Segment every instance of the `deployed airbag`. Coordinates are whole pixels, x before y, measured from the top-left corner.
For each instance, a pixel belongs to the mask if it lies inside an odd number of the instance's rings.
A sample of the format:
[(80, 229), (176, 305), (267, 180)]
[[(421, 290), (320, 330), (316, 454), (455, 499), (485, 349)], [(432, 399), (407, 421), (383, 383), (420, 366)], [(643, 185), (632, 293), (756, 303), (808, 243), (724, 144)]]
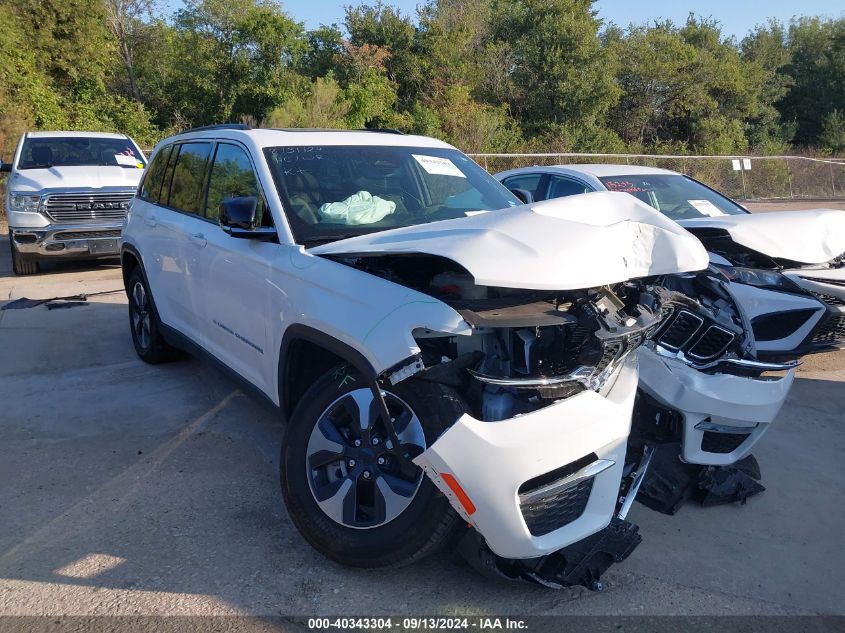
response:
[(335, 223), (343, 223), (349, 225), (371, 224), (381, 220), (395, 211), (396, 203), (372, 195), (366, 191), (359, 191), (342, 201), (322, 204), (318, 211), (320, 218)]

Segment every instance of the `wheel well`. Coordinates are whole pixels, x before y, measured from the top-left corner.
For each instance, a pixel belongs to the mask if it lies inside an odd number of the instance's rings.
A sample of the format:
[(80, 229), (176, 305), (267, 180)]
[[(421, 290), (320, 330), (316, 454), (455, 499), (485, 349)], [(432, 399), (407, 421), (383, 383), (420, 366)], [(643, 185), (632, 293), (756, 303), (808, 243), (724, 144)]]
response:
[(281, 376), (281, 397), (284, 414), (288, 419), (307, 390), (325, 373), (345, 361), (342, 357), (315, 343), (304, 339), (297, 339), (292, 341), (287, 345), (285, 358), (281, 366), (283, 372)]
[(122, 274), (124, 286), (128, 291), (129, 278), (136, 267), (140, 266), (140, 263), (134, 254), (130, 252), (124, 252), (121, 258), (122, 268)]

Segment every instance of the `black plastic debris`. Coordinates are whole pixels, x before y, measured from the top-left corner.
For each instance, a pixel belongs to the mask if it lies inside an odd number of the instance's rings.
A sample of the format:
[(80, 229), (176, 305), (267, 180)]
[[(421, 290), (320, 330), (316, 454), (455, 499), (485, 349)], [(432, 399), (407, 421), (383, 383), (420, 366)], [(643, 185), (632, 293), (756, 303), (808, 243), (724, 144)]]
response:
[(24, 297), (14, 300), (0, 307), (0, 310), (27, 309), (46, 304), (48, 309), (64, 308), (82, 305), (87, 305), (87, 299), (90, 297), (125, 292), (122, 289), (98, 292), (40, 299), (31, 299)]
[(61, 300), (57, 301), (50, 301), (44, 304), (48, 310), (60, 309), (64, 309), (76, 307), (89, 305), (87, 301), (66, 301)]
[(724, 467), (704, 467), (699, 474), (698, 489), (696, 493), (696, 500), (704, 506), (720, 505), (735, 502), (745, 504), (748, 498), (765, 490), (764, 486), (758, 483), (761, 476), (759, 465), (752, 454), (730, 466)]
[(671, 515), (675, 514), (688, 499), (705, 506), (721, 505), (737, 502), (744, 504), (748, 498), (765, 490), (764, 486), (757, 482), (761, 477), (759, 465), (754, 457), (750, 455), (730, 466), (703, 466), (683, 463), (680, 459), (680, 443), (657, 444), (650, 468), (637, 496), (637, 501), (656, 511)]
[(638, 526), (615, 517), (606, 528), (576, 543), (551, 554), (539, 558), (519, 560), (502, 558), (493, 553), (479, 533), (473, 529), (469, 529), (457, 546), (457, 550), (470, 565), (485, 576), (515, 581), (523, 581), (557, 589), (573, 586), (582, 586), (595, 591), (602, 591), (604, 587), (600, 579), (612, 564), (624, 561), (642, 541)]
[(698, 475), (701, 467), (682, 462), (679, 458), (681, 449), (679, 442), (670, 442), (656, 445), (648, 471), (637, 495), (636, 500), (652, 509), (665, 514), (674, 515), (682, 505), (686, 501), (692, 497), (698, 482)]

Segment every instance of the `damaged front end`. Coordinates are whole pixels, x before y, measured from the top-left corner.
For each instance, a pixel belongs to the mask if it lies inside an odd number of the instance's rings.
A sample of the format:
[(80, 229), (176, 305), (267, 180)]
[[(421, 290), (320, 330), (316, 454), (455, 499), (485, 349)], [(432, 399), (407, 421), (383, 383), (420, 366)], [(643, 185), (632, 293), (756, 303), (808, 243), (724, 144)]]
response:
[[(443, 383), (459, 391), (465, 403), (465, 413), (415, 460), (471, 526), (458, 549), (474, 566), (500, 577), (528, 580), (550, 586), (582, 585), (599, 590), (601, 572), (629, 555), (640, 541), (638, 529), (623, 519), (636, 492), (623, 477), (631, 416), (639, 378), (635, 350), (658, 331), (668, 311), (663, 307), (670, 293), (647, 279), (582, 290), (556, 292), (477, 286), (468, 273), (444, 259), (399, 256), (357, 259), (346, 262), (433, 296), (456, 310), (470, 327), (469, 335), (454, 335), (421, 328), (413, 332), (420, 354), (382, 374), (385, 386), (410, 378)], [(629, 492), (624, 512), (620, 514), (623, 488)]]
[(740, 501), (763, 489), (748, 473), (743, 464), (754, 459), (749, 454), (781, 409), (793, 381), (797, 361), (771, 362), (758, 360), (750, 319), (732, 293), (734, 288), (715, 267), (705, 272), (667, 277), (661, 281), (672, 294), (669, 303), (671, 315), (640, 351), (640, 390), (635, 408), (628, 454), (635, 455), (647, 448), (654, 451), (654, 460), (639, 499), (654, 509), (673, 514), (685, 499), (694, 497), (705, 503)]
[(831, 210), (809, 210), (767, 214), (753, 214), (682, 221), (682, 225), (699, 238), (711, 254), (711, 260), (733, 284), (736, 297), (748, 313), (760, 357), (798, 357), (804, 354), (831, 351), (845, 347), (845, 214)]
[[(601, 574), (613, 563), (626, 558), (641, 540), (636, 527), (624, 521), (647, 467), (649, 456), (645, 453), (636, 468), (626, 469), (626, 453), (639, 377), (636, 351), (661, 329), (670, 295), (659, 283), (661, 276), (705, 269), (708, 256), (698, 240), (643, 203), (625, 194), (605, 193), (589, 198), (590, 214), (584, 214), (584, 200), (558, 200), (363, 236), (316, 247), (310, 251), (408, 290), (408, 305), (438, 304), (462, 321), (447, 330), (420, 317), (410, 329), (415, 343), (411, 355), (379, 372), (378, 381), (383, 390), (406, 380), (436, 382), (451, 387), (462, 402), (463, 413), (413, 460), (448, 499), (453, 508), (470, 526), (460, 548), (471, 563), (501, 577), (528, 580), (550, 586), (582, 585), (599, 590)], [(405, 313), (402, 325), (409, 325), (410, 313)]]

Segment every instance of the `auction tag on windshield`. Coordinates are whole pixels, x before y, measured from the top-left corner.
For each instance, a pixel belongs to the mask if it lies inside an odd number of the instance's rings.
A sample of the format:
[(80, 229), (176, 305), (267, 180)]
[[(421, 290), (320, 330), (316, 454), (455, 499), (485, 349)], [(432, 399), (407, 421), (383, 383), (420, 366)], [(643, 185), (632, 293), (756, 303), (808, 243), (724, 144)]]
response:
[(114, 156), (116, 161), (118, 165), (136, 167), (139, 161), (136, 157), (130, 155), (124, 154), (115, 154)]
[(711, 217), (724, 215), (726, 214), (708, 200), (687, 200), (688, 203), (703, 214)]
[(467, 178), (454, 163), (450, 159), (432, 156), (412, 154), (413, 158), (423, 167), (427, 173), (434, 175), (442, 175), (465, 178)]

